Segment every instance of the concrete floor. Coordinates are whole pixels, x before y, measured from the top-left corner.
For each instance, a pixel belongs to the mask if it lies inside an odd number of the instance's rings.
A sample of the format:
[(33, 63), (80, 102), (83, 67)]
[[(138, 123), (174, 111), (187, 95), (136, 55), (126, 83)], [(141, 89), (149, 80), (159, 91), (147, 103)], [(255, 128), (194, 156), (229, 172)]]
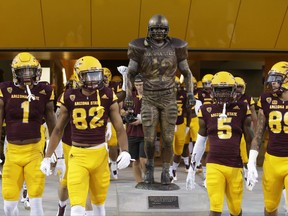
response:
[[(178, 179), (175, 183), (181, 188), (179, 190), (171, 191), (157, 191), (136, 189), (131, 166), (125, 169), (120, 171), (118, 180), (112, 180), (110, 186), (106, 203), (106, 216), (145, 216), (149, 215), (182, 216), (194, 216), (207, 216), (209, 213), (209, 201), (206, 190), (202, 185), (202, 174), (197, 174), (196, 179), (197, 183), (196, 188), (192, 191), (187, 191), (185, 187), (186, 174), (183, 166), (180, 166), (177, 173)], [(263, 195), (261, 185), (261, 178), (252, 192), (244, 190), (243, 205), (242, 204), (243, 216), (263, 216)], [(53, 176), (47, 177), (45, 192), (43, 198), (43, 205), (46, 216), (56, 216), (58, 199), (57, 196), (57, 178)], [(154, 209), (148, 208), (148, 196), (178, 196), (179, 208), (177, 209)], [(23, 204), (19, 202), (18, 207), (20, 212), (19, 216), (30, 216), (29, 211), (25, 210)], [(160, 181), (161, 168), (157, 166), (155, 169), (155, 181)], [(279, 215), (284, 215), (284, 202), (282, 198), (279, 208)], [(3, 206), (3, 197), (0, 201), (0, 215), (4, 215)], [(229, 213), (225, 202), (223, 210), (223, 215), (228, 216)], [(68, 207), (66, 215), (70, 215), (70, 207)], [(259, 176), (262, 177), (262, 171), (259, 167)]]

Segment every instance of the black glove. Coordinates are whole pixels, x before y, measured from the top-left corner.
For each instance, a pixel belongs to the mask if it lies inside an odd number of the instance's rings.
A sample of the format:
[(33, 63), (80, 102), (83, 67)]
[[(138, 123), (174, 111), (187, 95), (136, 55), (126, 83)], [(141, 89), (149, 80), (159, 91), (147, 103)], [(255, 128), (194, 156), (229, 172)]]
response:
[(196, 103), (196, 101), (194, 97), (194, 95), (191, 91), (191, 93), (187, 93), (187, 108), (192, 108)]

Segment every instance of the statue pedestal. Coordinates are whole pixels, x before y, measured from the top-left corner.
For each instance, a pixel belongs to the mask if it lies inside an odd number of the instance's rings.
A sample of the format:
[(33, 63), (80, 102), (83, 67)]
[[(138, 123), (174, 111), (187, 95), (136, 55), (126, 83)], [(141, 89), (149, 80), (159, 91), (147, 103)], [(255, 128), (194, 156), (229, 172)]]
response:
[(159, 182), (149, 183), (142, 182), (138, 183), (135, 187), (137, 189), (149, 190), (153, 190), (168, 191), (179, 190), (180, 188), (179, 186), (173, 183), (165, 185), (164, 185)]

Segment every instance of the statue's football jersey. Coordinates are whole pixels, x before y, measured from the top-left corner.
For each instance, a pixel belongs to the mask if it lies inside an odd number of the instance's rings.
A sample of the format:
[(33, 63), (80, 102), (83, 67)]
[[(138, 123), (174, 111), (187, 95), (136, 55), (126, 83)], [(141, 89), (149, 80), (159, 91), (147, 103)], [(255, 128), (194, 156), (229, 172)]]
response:
[(6, 125), (7, 137), (8, 140), (25, 140), (32, 139), (41, 138), (40, 130), (43, 120), (47, 103), (55, 99), (54, 92), (50, 84), (46, 82), (40, 82), (31, 89), (31, 93), (35, 95), (35, 99), (29, 102), (27, 98), (28, 98), (27, 90), (15, 86), (13, 82), (9, 81), (0, 83), (0, 97), (4, 102), (5, 109), (4, 116), (5, 121)]
[(242, 167), (242, 160), (240, 154), (240, 142), (243, 131), (243, 124), (246, 118), (252, 114), (246, 103), (239, 103), (232, 103), (226, 107), (226, 112), (227, 118), (220, 118), (219, 116), (222, 112), (223, 107), (216, 104), (210, 104), (202, 105), (199, 110), (198, 117), (203, 119), (206, 125), (207, 129), (207, 133), (209, 138), (210, 144), (210, 150), (207, 159), (207, 163), (215, 163), (233, 167)]
[[(89, 96), (82, 95), (81, 89), (69, 89), (65, 91), (64, 95), (61, 99), (61, 103), (66, 107), (69, 113), (71, 121), (72, 141), (79, 143), (90, 144), (99, 144), (105, 142), (105, 132), (107, 121), (108, 120), (110, 107), (112, 104), (117, 102), (117, 97), (113, 91), (109, 87), (104, 87), (103, 89)], [(83, 136), (83, 131), (85, 131), (85, 136)]]
[(263, 93), (260, 97), (257, 106), (262, 109), (266, 118), (269, 134), (269, 141), (267, 147), (267, 152), (271, 155), (281, 157), (288, 157), (288, 141), (287, 143), (288, 137), (288, 101), (282, 101), (276, 94), (268, 93)]
[(133, 60), (137, 62), (141, 69), (140, 73), (142, 74), (144, 83), (143, 84), (143, 89), (146, 90), (156, 91), (170, 89), (175, 87), (175, 76), (177, 68), (178, 63), (182, 61), (187, 59), (188, 55), (187, 46), (187, 42), (181, 40), (176, 38), (170, 38), (166, 40), (163, 46), (159, 47), (148, 41), (144, 38), (139, 38), (129, 43), (128, 54), (128, 58)]

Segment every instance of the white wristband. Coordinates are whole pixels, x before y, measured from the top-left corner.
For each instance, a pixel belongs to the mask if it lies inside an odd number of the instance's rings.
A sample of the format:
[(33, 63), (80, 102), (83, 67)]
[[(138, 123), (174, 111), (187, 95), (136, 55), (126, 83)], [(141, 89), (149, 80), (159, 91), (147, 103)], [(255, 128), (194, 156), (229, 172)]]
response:
[(257, 157), (258, 155), (258, 151), (254, 150), (250, 150), (249, 153), (249, 159), (248, 163), (251, 163), (256, 164)]

